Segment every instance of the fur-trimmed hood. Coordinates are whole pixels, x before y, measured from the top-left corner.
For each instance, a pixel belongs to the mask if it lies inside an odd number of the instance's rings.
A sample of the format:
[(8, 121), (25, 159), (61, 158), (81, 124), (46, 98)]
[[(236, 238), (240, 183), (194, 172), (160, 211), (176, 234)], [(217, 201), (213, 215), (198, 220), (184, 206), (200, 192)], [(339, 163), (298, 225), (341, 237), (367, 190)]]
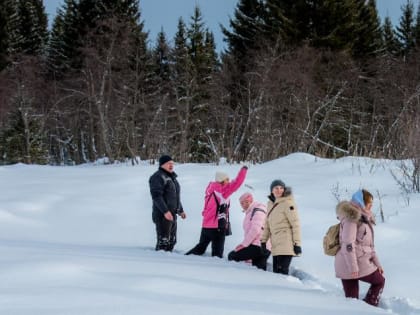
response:
[(337, 217), (341, 220), (344, 218), (354, 222), (358, 222), (360, 220), (361, 216), (361, 211), (355, 205), (348, 201), (341, 201), (336, 207), (336, 211)]

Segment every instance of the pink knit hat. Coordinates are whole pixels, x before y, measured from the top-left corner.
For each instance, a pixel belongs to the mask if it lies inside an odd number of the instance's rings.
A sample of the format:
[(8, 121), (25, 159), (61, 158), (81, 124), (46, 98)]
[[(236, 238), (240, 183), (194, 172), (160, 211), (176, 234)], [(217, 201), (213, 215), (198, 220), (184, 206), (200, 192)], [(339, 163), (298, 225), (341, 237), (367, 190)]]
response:
[(240, 202), (242, 202), (246, 200), (252, 202), (253, 200), (253, 195), (249, 192), (245, 192), (247, 193), (242, 194), (239, 199)]

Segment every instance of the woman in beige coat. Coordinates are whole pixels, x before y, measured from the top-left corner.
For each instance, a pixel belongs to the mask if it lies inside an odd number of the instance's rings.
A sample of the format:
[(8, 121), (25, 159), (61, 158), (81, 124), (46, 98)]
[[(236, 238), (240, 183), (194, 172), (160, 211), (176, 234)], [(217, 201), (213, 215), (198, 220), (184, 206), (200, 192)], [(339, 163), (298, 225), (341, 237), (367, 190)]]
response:
[(267, 206), (267, 216), (261, 240), (262, 248), (270, 238), (272, 246), (271, 252), (273, 257), (273, 272), (277, 273), (288, 274), (291, 261), (293, 256), (297, 256), (301, 254), (301, 238), (300, 223), (297, 206), (292, 195), (290, 187), (286, 187), (283, 181), (279, 180), (274, 180), (269, 187), (271, 192)]

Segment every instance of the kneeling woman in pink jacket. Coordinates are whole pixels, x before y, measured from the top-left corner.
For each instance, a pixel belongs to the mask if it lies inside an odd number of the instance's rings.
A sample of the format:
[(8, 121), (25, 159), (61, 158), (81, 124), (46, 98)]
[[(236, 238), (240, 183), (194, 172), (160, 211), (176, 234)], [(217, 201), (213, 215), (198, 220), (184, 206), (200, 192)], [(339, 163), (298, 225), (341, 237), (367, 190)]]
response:
[(244, 237), (241, 243), (232, 251), (228, 254), (228, 260), (239, 261), (244, 261), (251, 260), (253, 265), (260, 269), (266, 270), (267, 266), (267, 260), (271, 253), (268, 249), (263, 250), (260, 240), (263, 229), (266, 216), (266, 206), (258, 201), (254, 200), (252, 193), (246, 192), (239, 199), (242, 208), (245, 215), (243, 222)]
[(340, 202), (336, 208), (337, 215), (340, 221), (340, 248), (335, 257), (335, 268), (336, 276), (341, 279), (344, 291), (346, 297), (359, 299), (359, 281), (370, 283), (371, 285), (364, 299), (368, 304), (377, 306), (383, 289), (385, 284), (385, 279), (383, 276), (383, 270), (375, 251), (374, 242), (374, 232), (373, 225), (375, 224), (371, 210), (373, 201), (373, 197), (371, 193), (366, 190), (360, 190), (354, 193), (350, 202), (346, 201)]
[[(243, 166), (238, 173), (235, 179), (230, 182), (229, 177), (225, 172), (216, 172), (215, 179), (216, 180), (209, 183), (206, 189), (204, 200), (204, 208), (202, 212), (203, 219), (201, 233), (199, 242), (196, 246), (186, 253), (186, 255), (194, 254), (195, 255), (203, 255), (211, 241), (212, 245), (212, 256), (223, 257), (224, 247), (226, 232), (224, 228), (220, 227), (220, 222), (228, 222), (229, 218), (229, 207), (230, 203), (229, 198), (234, 192), (238, 190), (244, 181), (247, 173), (247, 167)], [(217, 211), (223, 208), (223, 213)]]

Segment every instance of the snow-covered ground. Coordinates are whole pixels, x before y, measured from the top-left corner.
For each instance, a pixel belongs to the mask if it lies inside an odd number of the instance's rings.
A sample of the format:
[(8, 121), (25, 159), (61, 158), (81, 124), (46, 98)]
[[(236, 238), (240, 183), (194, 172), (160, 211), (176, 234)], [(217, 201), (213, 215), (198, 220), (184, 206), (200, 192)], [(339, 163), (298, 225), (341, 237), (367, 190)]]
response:
[[(155, 232), (151, 217), (151, 201), (147, 179), (158, 167), (145, 162), (137, 166), (125, 165), (85, 165), (74, 167), (60, 167), (17, 165), (0, 167), (0, 315), (56, 315), (67, 314), (88, 315), (189, 314), (194, 315), (209, 314), (310, 314), (315, 315), (342, 314), (420, 314), (420, 260), (419, 195), (403, 196), (389, 170), (397, 168), (398, 162), (392, 161), (350, 158), (335, 160), (320, 159), (306, 154), (294, 154), (259, 165), (251, 165), (244, 186), (231, 197), (231, 215), (233, 235), (226, 239), (225, 256), (242, 240), (242, 214), (238, 199), (241, 193), (251, 190), (259, 201), (266, 202), (270, 182), (277, 177), (293, 188), (302, 221), (303, 255), (292, 260), (292, 276), (285, 276), (262, 271), (244, 263), (238, 263), (208, 256), (188, 256), (182, 255), (197, 243), (200, 231), (204, 189), (216, 170), (225, 170), (233, 179), (241, 165), (177, 164), (175, 170), (182, 188), (182, 200), (188, 219), (179, 221), (178, 242), (174, 253), (154, 252)], [(385, 270), (386, 284), (380, 308), (374, 308), (361, 301), (344, 299), (340, 281), (334, 277), (333, 258), (323, 255), (322, 238), (328, 226), (336, 222), (335, 213), (336, 197), (347, 200), (354, 191), (362, 187), (370, 190), (375, 197), (374, 211), (378, 212), (381, 204), (386, 219), (383, 224), (378, 216), (375, 236), (378, 254)], [(365, 294), (367, 286), (361, 285), (361, 295)]]

